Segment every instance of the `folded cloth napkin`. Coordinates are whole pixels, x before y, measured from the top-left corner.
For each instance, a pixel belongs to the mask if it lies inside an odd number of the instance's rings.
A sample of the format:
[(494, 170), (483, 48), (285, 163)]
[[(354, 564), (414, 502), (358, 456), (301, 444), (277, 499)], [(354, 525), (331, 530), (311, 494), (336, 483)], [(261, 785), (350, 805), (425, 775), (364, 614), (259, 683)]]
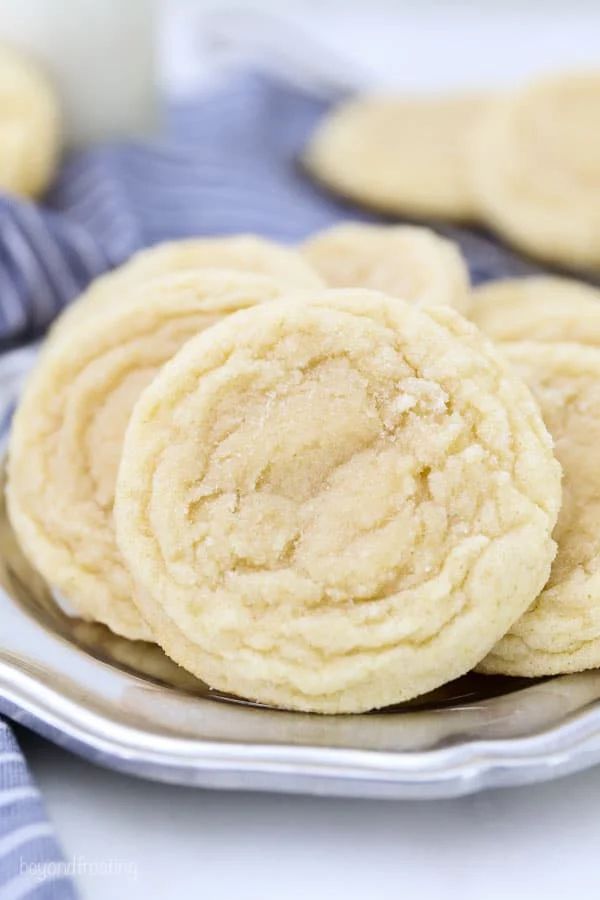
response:
[[(121, 262), (137, 249), (162, 240), (186, 236), (252, 232), (292, 243), (314, 231), (346, 218), (377, 221), (377, 217), (352, 208), (319, 189), (304, 174), (298, 160), (304, 142), (329, 103), (321, 96), (265, 74), (247, 72), (237, 75), (206, 96), (171, 104), (166, 115), (166, 140), (151, 143), (123, 142), (79, 152), (66, 162), (53, 190), (41, 206), (7, 197), (0, 198), (0, 347), (7, 349), (28, 342), (41, 335), (58, 312), (97, 274)], [(50, 864), (60, 858), (37, 794), (29, 780), (15, 741), (5, 725), (0, 729), (0, 898), (22, 897), (34, 883), (25, 871), (62, 871)], [(452, 227), (438, 229), (459, 243), (468, 260), (474, 281), (535, 271), (535, 267), (500, 246), (484, 234)], [(30, 354), (6, 354), (3, 373), (0, 360), (0, 426), (6, 430), (13, 398), (10, 386), (18, 383), (19, 368), (28, 365)], [(57, 879), (41, 882), (36, 898), (72, 897), (72, 886)]]

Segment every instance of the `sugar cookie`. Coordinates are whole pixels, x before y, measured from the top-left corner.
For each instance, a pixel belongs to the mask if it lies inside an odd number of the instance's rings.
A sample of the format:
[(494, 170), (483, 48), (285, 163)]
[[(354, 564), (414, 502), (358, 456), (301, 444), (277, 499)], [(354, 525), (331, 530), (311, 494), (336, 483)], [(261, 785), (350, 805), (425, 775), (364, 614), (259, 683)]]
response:
[(411, 226), (380, 226), (355, 223), (346, 223), (318, 233), (306, 241), (301, 248), (303, 255), (330, 287), (361, 287), (379, 290), (393, 296), (397, 296), (421, 306), (445, 304), (466, 313), (470, 302), (469, 277), (466, 265), (458, 247), (429, 229)]
[(56, 169), (59, 147), (59, 114), (56, 96), (45, 76), (31, 60), (3, 45), (0, 49), (0, 190), (5, 190), (19, 195), (36, 196), (46, 188)]
[(560, 475), (549, 437), (531, 395), (476, 329), (447, 307), (417, 308), (395, 298), (363, 290), (329, 290), (240, 312), (194, 339), (168, 363), (136, 403), (126, 434), (116, 490), (115, 517), (118, 543), (136, 583), (136, 598), (158, 641), (171, 658), (215, 688), (282, 707), (332, 713), (365, 711), (419, 695), (469, 670), (524, 611), (546, 582), (555, 547), (551, 537), (560, 499)]
[(130, 581), (115, 544), (112, 517), (114, 487), (124, 431), (135, 399), (157, 370), (185, 341), (227, 313), (278, 296), (279, 286), (265, 276), (201, 269), (148, 281), (123, 303), (122, 308), (97, 315), (92, 326), (75, 329), (52, 343), (41, 357), (29, 381), (15, 418), (10, 441), (8, 497), (10, 518), (25, 553), (50, 584), (57, 588), (85, 618), (98, 620), (125, 637), (150, 639), (151, 635), (131, 598)]
[(563, 468), (563, 502), (554, 535), (559, 548), (548, 583), (528, 612), (517, 622), (481, 665), (482, 671), (531, 676), (578, 671), (600, 665), (600, 469), (598, 465), (598, 448), (600, 444), (600, 349), (567, 343), (545, 344), (525, 342), (502, 345), (515, 370), (528, 380), (539, 403), (545, 421), (554, 439), (556, 455)]
[(323, 286), (321, 279), (296, 250), (253, 235), (235, 235), (224, 237), (193, 238), (159, 244), (139, 252), (123, 265), (95, 280), (76, 302), (67, 308), (55, 323), (51, 336), (75, 325), (111, 304), (117, 307), (123, 303), (125, 291), (131, 296), (130, 289), (151, 277), (192, 269), (217, 268), (263, 274), (293, 288), (314, 288)]
[(350, 199), (388, 213), (459, 220), (475, 218), (477, 212), (467, 175), (466, 150), (471, 129), (488, 102), (480, 95), (436, 98), (364, 97), (345, 102), (325, 118), (307, 147), (304, 160), (308, 170), (326, 185)]
[(600, 290), (577, 280), (548, 276), (534, 276), (525, 278), (505, 279), (489, 282), (474, 289), (469, 318), (483, 331), (497, 341), (519, 341), (523, 340), (577, 342), (600, 347)]
[(486, 220), (503, 236), (522, 250), (553, 263), (579, 267), (600, 267), (600, 73), (555, 77), (540, 81), (488, 107), (473, 137), (471, 167), (473, 190)]

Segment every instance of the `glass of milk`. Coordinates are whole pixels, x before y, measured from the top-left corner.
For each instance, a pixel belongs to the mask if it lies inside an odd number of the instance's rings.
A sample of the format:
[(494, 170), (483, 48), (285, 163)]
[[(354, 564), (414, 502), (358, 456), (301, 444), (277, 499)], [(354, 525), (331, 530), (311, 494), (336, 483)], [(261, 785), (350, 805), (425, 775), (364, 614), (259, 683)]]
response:
[(153, 128), (156, 104), (156, 77), (154, 63), (154, 35), (158, 0), (23, 0), (0, 0), (0, 40), (28, 52), (44, 66), (57, 87), (63, 108), (67, 143), (80, 143), (122, 135), (141, 135), (150, 133)]

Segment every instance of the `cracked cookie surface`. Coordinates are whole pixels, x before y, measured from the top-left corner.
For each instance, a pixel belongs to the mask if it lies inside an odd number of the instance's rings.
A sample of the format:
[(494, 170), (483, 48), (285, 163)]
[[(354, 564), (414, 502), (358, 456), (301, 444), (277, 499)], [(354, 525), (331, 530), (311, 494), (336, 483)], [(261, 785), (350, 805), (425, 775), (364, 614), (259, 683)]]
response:
[(96, 279), (78, 299), (65, 310), (57, 320), (50, 334), (50, 339), (100, 312), (104, 312), (109, 305), (120, 308), (135, 287), (152, 278), (184, 271), (211, 268), (248, 272), (267, 276), (290, 288), (316, 288), (323, 285), (318, 275), (296, 250), (254, 235), (234, 235), (221, 237), (193, 238), (162, 243), (140, 251), (119, 267)]
[(554, 534), (558, 549), (548, 583), (533, 605), (493, 650), (480, 667), (482, 671), (531, 676), (579, 671), (600, 665), (600, 472), (598, 466), (598, 448), (600, 444), (600, 349), (567, 343), (545, 344), (524, 342), (503, 345), (503, 351), (518, 373), (526, 379), (538, 401), (547, 426), (554, 439), (555, 453), (563, 469), (563, 502)]
[(117, 633), (133, 639), (151, 639), (151, 634), (131, 597), (130, 579), (115, 542), (112, 514), (116, 474), (126, 425), (135, 400), (160, 367), (188, 339), (232, 311), (279, 296), (279, 286), (265, 276), (201, 269), (150, 280), (125, 301), (119, 310), (110, 309), (89, 323), (53, 341), (43, 354), (29, 380), (15, 417), (10, 439), (8, 495), (10, 516), (21, 545), (33, 565), (66, 597), (82, 616), (104, 623)]
[(546, 582), (555, 548), (551, 536), (560, 500), (560, 472), (533, 397), (475, 328), (445, 306), (421, 311), (403, 301), (365, 290), (329, 290), (238, 313), (191, 341), (167, 364), (137, 402), (127, 430), (117, 484), (115, 520), (119, 545), (136, 583), (136, 599), (156, 638), (171, 658), (215, 688), (282, 707), (330, 713), (356, 712), (388, 705), (423, 693), (469, 670), (525, 610)]
[(572, 279), (549, 276), (533, 276), (524, 278), (506, 279), (488, 282), (474, 289), (472, 295), (473, 301), (468, 316), (479, 328), (496, 341), (514, 341), (533, 340), (545, 342), (576, 342), (600, 347), (600, 289)]
[(304, 256), (330, 287), (359, 287), (377, 290), (392, 296), (396, 296), (420, 306), (448, 305), (465, 314), (470, 304), (469, 277), (466, 265), (458, 246), (429, 229), (413, 226), (380, 226), (357, 223), (346, 223), (315, 234), (300, 247)]
[(341, 104), (323, 119), (305, 150), (304, 162), (308, 170), (322, 183), (346, 197), (373, 208), (389, 213), (459, 220), (476, 218), (477, 211), (468, 177), (466, 154), (470, 132), (488, 101), (479, 95), (433, 98), (360, 97)]
[(600, 73), (584, 73), (543, 79), (490, 105), (474, 131), (470, 147), (472, 188), (485, 221), (518, 248), (536, 257), (571, 267), (600, 268)]

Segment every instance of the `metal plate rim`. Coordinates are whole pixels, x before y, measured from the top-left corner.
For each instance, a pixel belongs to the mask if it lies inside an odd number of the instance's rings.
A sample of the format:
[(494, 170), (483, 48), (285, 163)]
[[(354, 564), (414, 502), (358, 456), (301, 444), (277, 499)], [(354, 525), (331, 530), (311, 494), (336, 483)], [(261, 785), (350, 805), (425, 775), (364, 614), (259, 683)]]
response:
[[(117, 723), (60, 695), (11, 663), (0, 663), (0, 708), (21, 723), (96, 762), (150, 779), (204, 787), (224, 787), (343, 795), (348, 797), (387, 796), (391, 798), (459, 796), (487, 788), (547, 780), (600, 762), (600, 703), (595, 703), (565, 723), (530, 737), (478, 740), (425, 751), (399, 751), (275, 744), (245, 743), (161, 735)], [(232, 784), (219, 784), (221, 775), (227, 775)]]

